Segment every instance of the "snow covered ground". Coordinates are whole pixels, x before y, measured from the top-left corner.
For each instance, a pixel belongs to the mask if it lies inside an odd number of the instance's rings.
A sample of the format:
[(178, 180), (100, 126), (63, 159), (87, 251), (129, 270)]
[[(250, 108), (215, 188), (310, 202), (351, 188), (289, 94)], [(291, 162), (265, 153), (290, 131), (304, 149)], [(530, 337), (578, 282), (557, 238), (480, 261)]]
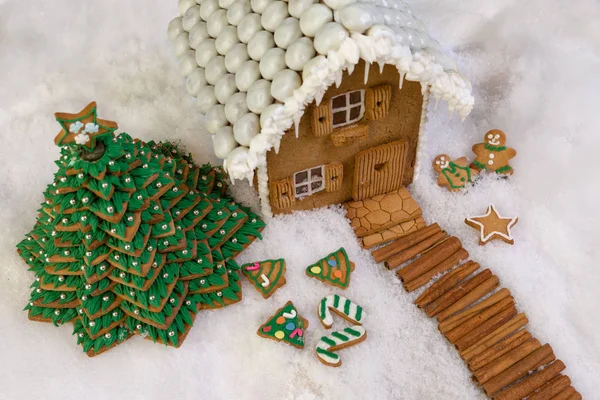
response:
[[(283, 256), (288, 262), (287, 285), (266, 302), (244, 281), (244, 302), (226, 310), (201, 313), (184, 346), (179, 351), (136, 338), (95, 359), (88, 359), (76, 345), (69, 328), (29, 322), (24, 311), (32, 277), (14, 251), (14, 245), (32, 225), (44, 186), (51, 180), (58, 151), (52, 141), (59, 127), (51, 117), (55, 111), (76, 112), (91, 100), (98, 101), (100, 117), (119, 122), (120, 129), (143, 139), (179, 139), (201, 160), (212, 160), (211, 142), (191, 99), (185, 94), (166, 35), (167, 22), (176, 15), (176, 0), (34, 1), (0, 0), (0, 330), (0, 399), (167, 399), (469, 399), (483, 398), (458, 356), (437, 331), (435, 324), (418, 311), (397, 280), (359, 248), (341, 211), (333, 209), (302, 213), (273, 220), (264, 232), (264, 240), (243, 253), (241, 261)], [(598, 162), (600, 115), (600, 5), (597, 0), (559, 1), (412, 0), (416, 13), (428, 24), (433, 35), (457, 55), (462, 72), (473, 81), (477, 107), (464, 124), (448, 117), (445, 105), (430, 114), (427, 160), (442, 152), (455, 156), (471, 156), (470, 149), (493, 126), (507, 131), (510, 145), (520, 152), (513, 164), (517, 174), (506, 182), (489, 177), (465, 194), (450, 194), (437, 187), (428, 160), (422, 178), (410, 188), (430, 221), (437, 221), (460, 238), (476, 260), (493, 270), (513, 293), (521, 309), (529, 314), (531, 332), (543, 342), (549, 342), (568, 367), (566, 371), (585, 398), (597, 400), (600, 365), (600, 278), (598, 240), (600, 181), (594, 171)], [(312, 350), (323, 331), (314, 312), (319, 299), (330, 292), (322, 283), (304, 277), (303, 266), (344, 245), (357, 266), (346, 294), (366, 308), (368, 341), (342, 353), (343, 368), (333, 369), (319, 364)], [(303, 351), (257, 337), (256, 327), (289, 298), (310, 321), (307, 348)], [(498, 242), (479, 248), (476, 233), (462, 222), (466, 216), (481, 213), (493, 201), (505, 215), (519, 215), (513, 247)], [(248, 190), (236, 184), (237, 198), (253, 201)]]

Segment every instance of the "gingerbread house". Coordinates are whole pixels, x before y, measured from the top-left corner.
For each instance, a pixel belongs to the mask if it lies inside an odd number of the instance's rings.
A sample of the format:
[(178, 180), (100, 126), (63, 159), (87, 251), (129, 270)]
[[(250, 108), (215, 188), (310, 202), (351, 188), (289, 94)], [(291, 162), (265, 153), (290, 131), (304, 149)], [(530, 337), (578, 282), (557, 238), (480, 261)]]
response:
[(188, 93), (196, 98), (199, 111), (205, 114), (206, 130), (213, 135), (214, 150), (232, 179), (248, 179), (257, 186), (264, 215), (365, 199), (394, 191), (412, 182), (418, 176), (429, 98), (448, 101), (449, 109), (464, 118), (474, 106), (470, 83), (458, 73), (454, 62), (444, 54), (439, 43), (430, 37), (426, 28), (403, 0), (179, 0), (180, 16), (170, 22), (168, 30)]

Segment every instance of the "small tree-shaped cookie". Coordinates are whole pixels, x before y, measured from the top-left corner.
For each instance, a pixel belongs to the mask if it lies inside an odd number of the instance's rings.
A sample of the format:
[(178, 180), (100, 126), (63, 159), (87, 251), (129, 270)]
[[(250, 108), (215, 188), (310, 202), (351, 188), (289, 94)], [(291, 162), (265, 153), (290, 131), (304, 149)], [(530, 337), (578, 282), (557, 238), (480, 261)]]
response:
[(514, 172), (508, 161), (515, 157), (517, 153), (513, 148), (506, 147), (506, 135), (503, 131), (495, 129), (486, 133), (484, 137), (484, 143), (480, 143), (473, 146), (471, 150), (475, 153), (476, 158), (470, 166), (480, 171), (485, 170), (493, 171), (499, 174), (510, 175)]
[(438, 172), (438, 186), (446, 187), (451, 191), (458, 191), (464, 188), (468, 183), (472, 183), (479, 172), (476, 170), (469, 167), (466, 157), (462, 157), (453, 161), (447, 154), (441, 154), (434, 159), (433, 166), (435, 171)]

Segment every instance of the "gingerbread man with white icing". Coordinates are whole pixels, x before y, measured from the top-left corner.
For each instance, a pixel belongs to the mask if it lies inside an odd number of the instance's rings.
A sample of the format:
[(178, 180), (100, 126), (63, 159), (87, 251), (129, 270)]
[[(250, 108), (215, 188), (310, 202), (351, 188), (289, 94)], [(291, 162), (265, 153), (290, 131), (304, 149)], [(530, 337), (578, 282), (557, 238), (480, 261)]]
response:
[(473, 146), (471, 150), (475, 153), (476, 158), (470, 166), (478, 171), (485, 170), (493, 171), (499, 174), (510, 175), (514, 172), (512, 168), (509, 164), (509, 160), (516, 156), (517, 152), (513, 149), (506, 146), (506, 135), (503, 131), (495, 129), (486, 133), (484, 139), (484, 143), (480, 143)]
[(472, 183), (477, 175), (479, 174), (478, 170), (469, 167), (468, 162), (466, 157), (459, 158), (453, 161), (447, 154), (441, 154), (436, 157), (433, 162), (434, 169), (438, 174), (438, 186), (446, 187), (451, 191), (458, 191), (464, 188), (468, 183)]

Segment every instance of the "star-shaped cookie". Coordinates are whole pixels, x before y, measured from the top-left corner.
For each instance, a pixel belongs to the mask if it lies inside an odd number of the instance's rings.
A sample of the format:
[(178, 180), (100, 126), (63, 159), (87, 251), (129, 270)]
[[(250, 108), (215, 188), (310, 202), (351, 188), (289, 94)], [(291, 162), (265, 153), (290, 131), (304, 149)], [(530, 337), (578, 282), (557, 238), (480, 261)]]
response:
[(55, 113), (55, 117), (62, 129), (55, 138), (55, 144), (59, 146), (70, 145), (80, 145), (86, 147), (90, 150), (94, 150), (97, 137), (110, 134), (116, 130), (118, 126), (115, 122), (106, 120), (98, 119), (97, 114), (96, 103), (92, 102), (77, 114), (59, 113)]
[(484, 245), (495, 239), (499, 239), (509, 244), (514, 244), (511, 229), (518, 221), (518, 217), (508, 218), (500, 216), (493, 204), (489, 205), (485, 215), (469, 217), (464, 220), (466, 224), (476, 229), (480, 229), (480, 245)]

